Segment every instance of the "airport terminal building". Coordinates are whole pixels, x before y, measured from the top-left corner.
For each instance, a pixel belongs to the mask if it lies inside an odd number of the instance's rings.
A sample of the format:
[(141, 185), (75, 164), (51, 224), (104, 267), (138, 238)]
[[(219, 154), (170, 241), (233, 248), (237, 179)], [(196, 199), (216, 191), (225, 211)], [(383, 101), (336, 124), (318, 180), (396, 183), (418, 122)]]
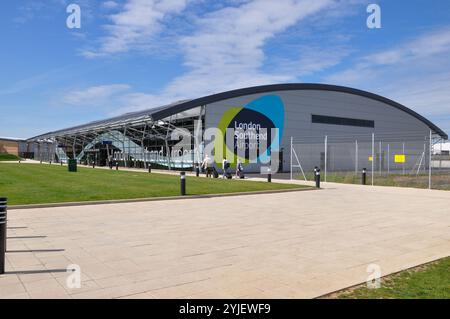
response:
[[(35, 159), (46, 161), (65, 161), (72, 157), (82, 162), (106, 165), (112, 159), (121, 165), (145, 168), (150, 164), (154, 167), (173, 169), (191, 169), (202, 160), (206, 140), (215, 138), (204, 133), (210, 128), (218, 128), (226, 139), (226, 129), (255, 130), (261, 139), (260, 129), (277, 129), (277, 134), (269, 134), (269, 146), (279, 153), (279, 170), (289, 171), (294, 164), (308, 170), (315, 166), (327, 166), (335, 170), (352, 170), (368, 166), (372, 163), (378, 167), (413, 169), (418, 163), (426, 165), (426, 155), (437, 141), (448, 140), (447, 134), (427, 119), (403, 105), (378, 95), (347, 87), (319, 84), (279, 84), (239, 89), (158, 107), (149, 104), (149, 109), (42, 134), (27, 140), (34, 154)], [(178, 141), (171, 139), (171, 134), (178, 128), (187, 129), (192, 136), (191, 142), (185, 145), (181, 153), (173, 154), (171, 150)], [(246, 171), (258, 171), (259, 163), (253, 163), (246, 166)], [(194, 148), (196, 141), (202, 147)], [(259, 150), (257, 155), (261, 156), (263, 152)]]

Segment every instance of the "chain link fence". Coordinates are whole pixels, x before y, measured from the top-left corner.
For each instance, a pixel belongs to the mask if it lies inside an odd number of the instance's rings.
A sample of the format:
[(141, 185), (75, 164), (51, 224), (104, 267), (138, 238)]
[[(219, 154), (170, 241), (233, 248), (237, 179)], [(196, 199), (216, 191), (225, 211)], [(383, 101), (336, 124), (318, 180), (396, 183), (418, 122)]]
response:
[(367, 171), (367, 184), (372, 185), (444, 189), (450, 190), (450, 161), (441, 155), (438, 155), (439, 144), (444, 142), (441, 138), (432, 134), (422, 134), (415, 132), (402, 132), (401, 136), (397, 134), (376, 134), (340, 135), (311, 136), (299, 138), (291, 138), (291, 164), (290, 168), (291, 178), (314, 180), (313, 168), (318, 167), (321, 171), (322, 181), (327, 182), (362, 184), (362, 170)]

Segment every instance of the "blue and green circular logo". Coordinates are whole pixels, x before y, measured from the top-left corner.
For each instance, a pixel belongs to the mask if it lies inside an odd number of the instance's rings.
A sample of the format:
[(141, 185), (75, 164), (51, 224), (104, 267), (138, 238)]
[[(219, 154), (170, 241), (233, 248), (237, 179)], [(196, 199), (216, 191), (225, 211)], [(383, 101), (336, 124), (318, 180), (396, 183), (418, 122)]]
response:
[[(279, 150), (284, 127), (284, 104), (280, 97), (275, 95), (267, 95), (252, 101), (243, 107), (233, 107), (228, 109), (223, 115), (218, 125), (219, 130), (223, 133), (224, 142), (221, 146), (218, 140), (215, 144), (216, 148), (223, 147), (223, 155), (228, 150), (234, 154), (235, 158), (241, 160), (243, 163), (258, 162), (268, 163), (271, 152), (278, 152)], [(233, 129), (233, 141), (227, 141), (227, 129)], [(215, 158), (216, 162), (220, 162), (223, 159)], [(239, 147), (242, 152), (237, 152)]]

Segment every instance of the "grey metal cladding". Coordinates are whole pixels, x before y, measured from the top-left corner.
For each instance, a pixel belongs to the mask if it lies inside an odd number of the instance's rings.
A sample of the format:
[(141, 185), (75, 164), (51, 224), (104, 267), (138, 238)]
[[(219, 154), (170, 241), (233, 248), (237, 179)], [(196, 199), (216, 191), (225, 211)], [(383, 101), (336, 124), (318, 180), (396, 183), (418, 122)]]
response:
[[(254, 100), (267, 95), (278, 95), (283, 102), (285, 108), (284, 131), (282, 137), (280, 150), (284, 152), (283, 161), (283, 170), (289, 170), (290, 161), (288, 157), (291, 137), (293, 137), (298, 151), (302, 158), (303, 169), (309, 169), (321, 163), (321, 157), (324, 147), (324, 139), (327, 134), (330, 150), (330, 169), (353, 169), (355, 164), (349, 156), (354, 148), (355, 139), (358, 141), (361, 158), (359, 161), (360, 167), (367, 164), (363, 159), (371, 155), (371, 148), (372, 132), (377, 137), (377, 143), (382, 140), (384, 144), (390, 143), (391, 151), (401, 154), (402, 142), (406, 142), (409, 153), (418, 150), (422, 151), (424, 143), (429, 135), (430, 127), (421, 120), (406, 113), (401, 109), (393, 107), (387, 103), (364, 96), (344, 92), (316, 90), (293, 90), (275, 91), (246, 95), (217, 101), (206, 106), (205, 128), (217, 127), (225, 112), (231, 107), (243, 107)], [(312, 114), (335, 117), (361, 119), (373, 121), (375, 127), (366, 127), (312, 123), (311, 118)], [(258, 172), (259, 164), (248, 164), (245, 169), (250, 172)]]
[[(279, 84), (259, 86), (240, 89), (230, 91), (216, 94), (188, 101), (176, 102), (172, 104), (141, 111), (129, 113), (112, 118), (106, 119), (51, 132), (34, 137), (37, 138), (41, 136), (54, 135), (76, 129), (89, 129), (89, 127), (102, 123), (107, 124), (119, 120), (141, 117), (147, 117), (153, 120), (160, 120), (172, 115), (200, 106), (213, 104), (225, 100), (253, 95), (258, 95), (276, 92), (283, 92), (285, 97), (289, 96), (291, 92), (296, 92), (297, 98), (300, 91), (317, 92), (313, 99), (317, 101), (311, 101), (311, 96), (303, 96), (301, 102), (302, 107), (294, 108), (290, 108), (288, 112), (303, 112), (305, 106), (316, 106), (315, 114), (319, 114), (317, 110), (323, 108), (324, 112), (330, 110), (325, 104), (333, 104), (337, 110), (335, 116), (342, 116), (348, 106), (346, 99), (340, 98), (344, 92), (348, 99), (352, 101), (351, 96), (356, 97), (363, 97), (375, 103), (365, 102), (366, 106), (372, 104), (373, 108), (362, 107), (357, 111), (369, 115), (377, 114), (384, 115), (385, 121), (387, 118), (386, 113), (386, 108), (380, 107), (380, 105), (388, 105), (393, 109), (399, 110), (409, 115), (423, 123), (429, 128), (444, 139), (448, 139), (448, 135), (433, 123), (414, 111), (396, 102), (381, 96), (368, 92), (347, 87), (333, 85), (304, 83), (290, 83), (288, 84)], [(318, 101), (324, 101), (322, 105), (317, 104)], [(287, 123), (292, 120), (289, 118), (285, 120)], [(319, 94), (327, 91), (329, 94)]]
[[(426, 135), (429, 129), (427, 124), (414, 117), (408, 115), (398, 108), (394, 108), (387, 104), (364, 96), (332, 91), (304, 90), (274, 91), (221, 100), (207, 105), (205, 123), (205, 127), (216, 127), (224, 112), (230, 107), (241, 107), (262, 96), (270, 94), (279, 96), (283, 101), (285, 108), (285, 119), (283, 144), (287, 143), (286, 136), (302, 137), (332, 135), (346, 135), (378, 133), (403, 135), (411, 132)], [(312, 123), (311, 118), (312, 114), (327, 116), (367, 119), (375, 122), (375, 128), (364, 127), (346, 126)]]
[[(381, 102), (406, 113), (424, 123), (428, 127), (445, 139), (448, 139), (448, 135), (442, 130), (430, 121), (424, 117), (403, 105), (384, 97), (368, 92), (352, 88), (341, 86), (323, 84), (303, 83), (290, 83), (288, 84), (279, 84), (259, 86), (240, 89), (229, 91), (208, 96), (164, 108), (152, 113), (152, 118), (156, 120), (161, 119), (184, 110), (201, 105), (206, 105), (223, 100), (244, 96), (271, 92), (308, 90), (347, 93), (351, 95), (363, 97), (376, 101)], [(370, 112), (376, 112), (375, 109)]]

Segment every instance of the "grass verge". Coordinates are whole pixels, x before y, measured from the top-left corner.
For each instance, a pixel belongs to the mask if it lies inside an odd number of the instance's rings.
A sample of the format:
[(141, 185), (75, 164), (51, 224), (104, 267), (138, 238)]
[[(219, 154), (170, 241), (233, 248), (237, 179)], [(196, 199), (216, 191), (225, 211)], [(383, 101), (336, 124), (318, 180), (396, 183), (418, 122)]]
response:
[[(374, 175), (374, 185), (381, 186), (406, 187), (428, 189), (429, 178), (428, 174), (424, 174), (414, 175), (393, 173), (389, 175)], [(333, 172), (327, 174), (327, 182), (351, 184), (361, 184), (361, 174), (356, 175), (354, 172)], [(436, 171), (432, 173), (432, 188), (440, 190), (450, 190), (450, 171)], [(371, 177), (368, 171), (366, 182), (369, 186), (371, 183)], [(307, 174), (306, 176), (308, 180), (314, 180), (313, 174)], [(323, 171), (322, 172), (322, 182), (325, 179)], [(303, 179), (303, 176), (298, 176), (297, 179)]]
[[(0, 167), (0, 197), (8, 197), (8, 205), (17, 205), (53, 203), (125, 199), (177, 196), (180, 194), (180, 177), (175, 175), (109, 170), (85, 168), (79, 167), (77, 173), (69, 173), (66, 166), (62, 167), (57, 165), (39, 164), (18, 164), (2, 163)], [(304, 188), (304, 186), (289, 184), (283, 184), (232, 180), (198, 178), (188, 176), (186, 180), (187, 195), (215, 194)]]
[(408, 270), (382, 278), (380, 289), (369, 289), (365, 286), (349, 289), (332, 295), (330, 298), (349, 299), (450, 299), (450, 256), (435, 262)]
[(0, 153), (0, 161), (17, 161), (21, 159), (17, 156), (12, 154), (3, 153)]

